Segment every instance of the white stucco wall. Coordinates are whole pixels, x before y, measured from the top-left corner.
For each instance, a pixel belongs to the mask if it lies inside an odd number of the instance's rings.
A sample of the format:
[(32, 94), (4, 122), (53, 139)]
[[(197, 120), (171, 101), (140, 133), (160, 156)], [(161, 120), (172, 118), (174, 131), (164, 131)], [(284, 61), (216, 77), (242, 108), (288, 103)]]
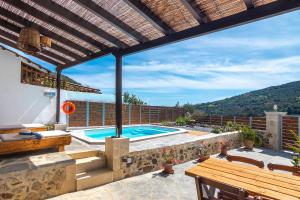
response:
[[(27, 84), (23, 84), (20, 82), (21, 76), (21, 61), (26, 62), (25, 60), (20, 57), (16, 57), (13, 53), (5, 50), (0, 50), (0, 125), (9, 125), (29, 123), (38, 123), (47, 124), (55, 122), (55, 117), (56, 97), (51, 98), (44, 96), (44, 92), (48, 91), (52, 91), (56, 92), (56, 90), (50, 88), (35, 86)], [(61, 93), (61, 100), (62, 104), (66, 100), (70, 99), (75, 100), (86, 100), (101, 99), (100, 95), (75, 92), (70, 92), (62, 90)], [(61, 123), (66, 123), (66, 117), (61, 111)], [(30, 65), (34, 65), (31, 62)]]

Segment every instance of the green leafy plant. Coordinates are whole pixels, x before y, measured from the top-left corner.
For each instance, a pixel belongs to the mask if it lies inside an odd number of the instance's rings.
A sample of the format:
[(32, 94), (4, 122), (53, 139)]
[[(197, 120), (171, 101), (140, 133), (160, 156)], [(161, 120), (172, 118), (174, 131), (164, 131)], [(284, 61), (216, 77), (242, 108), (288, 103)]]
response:
[(259, 134), (256, 134), (256, 136), (254, 142), (254, 146), (257, 147), (262, 147), (263, 143), (263, 136)]
[(230, 122), (227, 122), (225, 127), (217, 127), (213, 128), (211, 132), (217, 134), (227, 132), (240, 131), (241, 129), (241, 125), (235, 123), (228, 121)]
[(255, 131), (248, 126), (247, 127), (246, 125), (242, 127), (241, 132), (242, 138), (244, 141), (247, 140), (255, 141), (255, 140), (257, 136), (257, 135), (256, 131)]
[(172, 148), (163, 148), (162, 158), (164, 163), (167, 164), (176, 164), (180, 162), (176, 159), (176, 157), (175, 150)]
[(220, 127), (216, 127), (212, 129), (211, 132), (212, 133), (219, 134), (225, 132), (224, 128)]
[(187, 125), (188, 121), (186, 120), (189, 120), (185, 117), (178, 117), (176, 120), (176, 125), (180, 126), (184, 126)]
[(240, 131), (242, 127), (241, 126), (240, 124), (229, 121), (226, 123), (225, 130), (227, 132)]
[(300, 169), (300, 139), (299, 135), (295, 133), (295, 132), (291, 130), (292, 131), (290, 131), (293, 136), (294, 137), (296, 141), (295, 146), (293, 145), (289, 145), (289, 147), (294, 153), (294, 155), (292, 155), (292, 163), (295, 167), (299, 167)]

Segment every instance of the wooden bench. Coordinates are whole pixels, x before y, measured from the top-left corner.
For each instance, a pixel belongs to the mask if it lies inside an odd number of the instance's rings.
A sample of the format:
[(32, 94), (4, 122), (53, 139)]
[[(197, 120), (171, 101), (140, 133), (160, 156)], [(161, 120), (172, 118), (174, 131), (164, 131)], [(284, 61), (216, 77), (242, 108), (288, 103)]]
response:
[[(27, 139), (8, 141), (3, 141), (3, 139), (0, 140), (0, 155), (4, 155), (21, 152), (25, 152), (37, 150), (55, 148), (59, 151), (64, 151), (64, 147), (65, 145), (69, 145), (71, 142), (71, 135), (63, 131), (40, 131), (42, 132), (37, 132), (43, 137), (40, 139)], [(2, 138), (5, 134), (2, 134)]]

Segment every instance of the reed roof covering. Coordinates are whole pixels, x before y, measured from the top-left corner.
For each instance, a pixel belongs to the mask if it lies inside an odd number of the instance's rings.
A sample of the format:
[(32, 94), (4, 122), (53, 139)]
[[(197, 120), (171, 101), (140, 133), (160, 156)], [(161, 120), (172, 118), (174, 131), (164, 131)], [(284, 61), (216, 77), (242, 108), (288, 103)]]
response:
[(170, 43), (220, 30), (234, 26), (298, 9), (300, 5), (300, 0), (0, 0), (0, 42), (17, 49), (17, 40), (22, 27), (36, 27), (42, 35), (52, 38), (52, 45), (34, 56), (64, 69), (89, 60), (109, 54), (115, 54), (126, 55)]

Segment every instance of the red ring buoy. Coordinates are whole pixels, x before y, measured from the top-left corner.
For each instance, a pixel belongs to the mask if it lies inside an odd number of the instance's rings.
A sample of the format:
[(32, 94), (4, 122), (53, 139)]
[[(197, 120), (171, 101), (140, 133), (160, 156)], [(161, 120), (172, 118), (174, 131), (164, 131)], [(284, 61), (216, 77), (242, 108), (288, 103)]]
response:
[(63, 112), (68, 115), (73, 114), (75, 112), (76, 108), (74, 103), (70, 102), (65, 102), (62, 107)]

